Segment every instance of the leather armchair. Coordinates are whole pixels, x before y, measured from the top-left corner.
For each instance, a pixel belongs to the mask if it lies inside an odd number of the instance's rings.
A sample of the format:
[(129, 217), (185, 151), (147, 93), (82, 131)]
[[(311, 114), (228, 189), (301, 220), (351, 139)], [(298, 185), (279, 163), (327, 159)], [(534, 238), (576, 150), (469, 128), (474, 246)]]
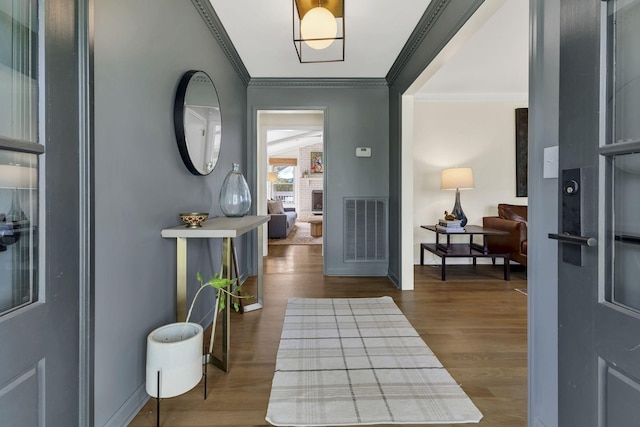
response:
[(504, 231), (506, 231), (510, 234), (503, 236), (487, 236), (487, 240), (489, 252), (498, 253), (510, 253), (510, 259), (523, 265), (527, 265), (527, 206), (503, 204), (498, 204), (498, 217), (483, 217), (483, 227)]

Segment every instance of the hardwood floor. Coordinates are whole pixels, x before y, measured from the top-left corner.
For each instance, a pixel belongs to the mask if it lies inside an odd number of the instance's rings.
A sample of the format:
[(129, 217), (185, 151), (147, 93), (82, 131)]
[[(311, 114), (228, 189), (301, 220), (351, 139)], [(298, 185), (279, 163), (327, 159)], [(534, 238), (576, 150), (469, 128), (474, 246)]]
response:
[[(339, 277), (323, 277), (322, 272), (322, 246), (271, 246), (264, 268), (264, 309), (244, 314), (232, 313), (230, 372), (226, 374), (210, 365), (208, 371), (208, 399), (204, 401), (202, 383), (187, 394), (161, 401), (161, 425), (165, 427), (208, 426), (267, 426), (265, 418), (287, 297), (360, 297), (391, 296), (417, 331), (484, 415), (479, 425), (489, 427), (523, 427), (527, 425), (527, 297), (513, 288), (526, 288), (526, 270), (522, 266), (513, 265), (510, 283), (502, 280), (502, 266), (447, 266), (447, 282), (440, 282), (440, 267), (416, 266), (415, 291), (398, 291), (387, 278)], [(151, 399), (129, 425), (135, 427), (156, 425), (155, 399)], [(244, 287), (251, 294), (250, 287)]]

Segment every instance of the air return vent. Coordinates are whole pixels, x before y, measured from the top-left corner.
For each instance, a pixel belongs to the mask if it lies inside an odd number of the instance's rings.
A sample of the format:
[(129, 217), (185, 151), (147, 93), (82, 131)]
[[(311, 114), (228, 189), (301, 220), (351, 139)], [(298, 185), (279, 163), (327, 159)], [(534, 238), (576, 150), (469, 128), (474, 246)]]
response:
[(344, 262), (374, 262), (387, 260), (387, 199), (373, 198), (344, 198)]

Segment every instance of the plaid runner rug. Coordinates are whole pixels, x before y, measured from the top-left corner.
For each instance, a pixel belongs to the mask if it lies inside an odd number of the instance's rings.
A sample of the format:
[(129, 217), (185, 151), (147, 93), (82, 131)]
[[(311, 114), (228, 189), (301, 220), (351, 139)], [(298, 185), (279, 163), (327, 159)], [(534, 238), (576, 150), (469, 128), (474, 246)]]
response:
[(277, 426), (336, 426), (386, 424), (446, 424), (478, 422), (483, 416), (426, 345), (390, 297), (346, 299), (289, 299), (286, 311), (266, 419), (271, 424)]

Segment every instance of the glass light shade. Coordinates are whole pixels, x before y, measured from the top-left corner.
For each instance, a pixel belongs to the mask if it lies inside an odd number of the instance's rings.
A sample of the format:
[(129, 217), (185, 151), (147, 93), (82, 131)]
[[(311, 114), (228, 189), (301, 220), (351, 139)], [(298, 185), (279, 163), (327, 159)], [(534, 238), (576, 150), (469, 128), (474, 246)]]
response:
[(268, 172), (267, 175), (267, 181), (270, 182), (276, 182), (278, 178), (278, 176), (277, 172)]
[(474, 184), (473, 173), (471, 168), (451, 168), (442, 170), (441, 179), (441, 190), (474, 189)]
[[(333, 43), (333, 39), (337, 36), (337, 32), (338, 28), (336, 19), (332, 13), (327, 9), (319, 6), (312, 9), (307, 12), (302, 19), (300, 29), (302, 37), (307, 45), (312, 48), (318, 50), (327, 48)], [(329, 39), (327, 40), (312, 40), (314, 39)]]

